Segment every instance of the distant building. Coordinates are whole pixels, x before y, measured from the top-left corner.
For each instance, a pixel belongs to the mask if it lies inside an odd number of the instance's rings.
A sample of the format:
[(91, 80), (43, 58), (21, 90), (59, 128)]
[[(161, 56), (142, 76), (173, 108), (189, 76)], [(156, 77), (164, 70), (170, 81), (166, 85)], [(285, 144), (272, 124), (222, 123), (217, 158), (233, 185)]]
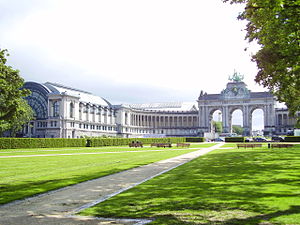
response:
[(102, 98), (85, 91), (80, 90), (53, 83), (47, 83), (43, 84), (32, 82), (26, 82), (24, 88), (31, 90), (32, 94), (26, 98), (27, 101), (34, 111), (36, 120), (32, 121), (30, 125), (24, 128), (24, 133), (27, 137), (66, 138), (78, 138), (84, 136), (104, 136), (138, 137), (177, 136), (197, 136), (198, 118), (198, 111), (196, 103), (168, 103), (120, 105), (114, 105)]
[[(296, 123), (296, 119), (294, 117), (290, 117), (289, 114), (288, 109), (286, 108), (276, 108), (275, 111), (275, 118), (276, 116), (275, 122), (276, 130), (276, 134), (284, 134), (293, 133), (294, 127)], [(297, 117), (300, 117), (300, 112), (297, 112)]]
[(161, 103), (129, 104), (113, 105), (108, 101), (102, 97), (96, 96), (88, 92), (58, 84), (49, 82), (42, 84), (34, 82), (26, 82), (24, 88), (31, 90), (31, 96), (25, 97), (35, 114), (35, 119), (25, 126), (23, 132), (24, 136), (29, 137), (52, 138), (77, 138), (85, 136), (109, 136), (132, 137), (154, 137), (177, 136), (203, 136), (204, 133), (211, 132), (212, 115), (214, 111), (220, 110), (222, 114), (223, 132), (231, 132), (232, 114), (234, 110), (239, 109), (243, 112), (243, 120), (245, 135), (250, 135), (252, 128), (251, 122), (252, 118), (252, 112), (256, 109), (262, 109), (264, 113), (265, 134), (282, 134), (288, 132), (295, 125), (295, 119), (289, 118), (287, 109), (275, 109), (275, 98), (269, 92), (252, 92), (248, 90), (245, 83), (239, 77), (235, 77), (220, 94), (208, 94), (201, 92), (197, 102), (179, 102)]

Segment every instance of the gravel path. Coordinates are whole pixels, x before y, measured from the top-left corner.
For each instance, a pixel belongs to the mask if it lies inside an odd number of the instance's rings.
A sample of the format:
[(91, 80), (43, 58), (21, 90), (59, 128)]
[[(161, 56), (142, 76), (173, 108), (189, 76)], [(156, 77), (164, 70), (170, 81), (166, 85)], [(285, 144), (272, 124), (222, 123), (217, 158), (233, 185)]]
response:
[(148, 220), (120, 219), (111, 219), (88, 217), (84, 217), (74, 216), (75, 213), (99, 203), (113, 196), (133, 187), (183, 164), (208, 152), (221, 147), (224, 143), (219, 143), (212, 147), (206, 148), (179, 156), (147, 165), (114, 174), (75, 185), (53, 191), (34, 197), (0, 206), (0, 225), (19, 225), (23, 224), (34, 225), (79, 225), (83, 224), (92, 225), (116, 224), (129, 225), (140, 225), (148, 223)]

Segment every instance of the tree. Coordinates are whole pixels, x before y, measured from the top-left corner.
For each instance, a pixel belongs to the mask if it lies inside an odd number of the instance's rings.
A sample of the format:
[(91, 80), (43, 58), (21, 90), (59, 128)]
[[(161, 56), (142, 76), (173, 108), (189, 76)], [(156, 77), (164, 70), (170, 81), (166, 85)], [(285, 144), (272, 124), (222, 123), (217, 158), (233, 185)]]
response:
[(7, 54), (7, 50), (0, 50), (0, 135), (5, 131), (10, 130), (13, 136), (22, 126), (33, 118), (33, 111), (23, 98), (29, 94), (30, 94), (30, 91), (25, 89), (21, 89), (25, 81), (20, 77), (18, 70), (14, 70), (11, 66), (6, 65), (7, 60), (6, 58)]
[(214, 129), (215, 129), (215, 132), (220, 133), (222, 133), (223, 129), (222, 126), (222, 122), (218, 121), (212, 121)]
[(232, 132), (235, 133), (239, 135), (243, 135), (244, 130), (242, 126), (240, 125), (232, 125)]
[[(224, 2), (237, 3), (245, 3), (245, 9), (237, 18), (248, 21), (246, 28), (247, 33), (245, 38), (250, 42), (255, 41), (262, 47), (256, 54), (252, 56), (252, 60), (257, 63), (258, 72), (255, 78), (256, 82), (270, 89), (280, 102), (285, 102), (289, 110), (291, 116), (295, 116), (296, 112), (300, 110), (300, 0), (223, 0)], [(298, 116), (298, 126), (300, 123), (300, 119)]]

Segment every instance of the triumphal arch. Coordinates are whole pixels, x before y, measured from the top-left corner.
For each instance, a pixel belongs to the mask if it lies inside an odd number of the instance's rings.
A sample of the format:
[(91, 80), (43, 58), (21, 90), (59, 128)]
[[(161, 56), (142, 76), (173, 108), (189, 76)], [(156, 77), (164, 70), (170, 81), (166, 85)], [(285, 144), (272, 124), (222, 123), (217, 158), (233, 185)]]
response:
[(232, 113), (238, 109), (242, 111), (243, 121), (244, 135), (250, 135), (252, 128), (252, 114), (254, 110), (259, 109), (263, 110), (264, 124), (264, 134), (272, 134), (275, 129), (275, 97), (269, 92), (251, 92), (243, 81), (243, 76), (235, 72), (233, 76), (229, 77), (229, 81), (227, 84), (226, 89), (222, 90), (220, 94), (208, 94), (201, 91), (198, 101), (199, 111), (199, 126), (200, 134), (207, 132), (211, 132), (212, 130), (211, 122), (212, 122), (213, 114), (216, 110), (220, 110), (222, 115), (223, 133), (232, 133)]

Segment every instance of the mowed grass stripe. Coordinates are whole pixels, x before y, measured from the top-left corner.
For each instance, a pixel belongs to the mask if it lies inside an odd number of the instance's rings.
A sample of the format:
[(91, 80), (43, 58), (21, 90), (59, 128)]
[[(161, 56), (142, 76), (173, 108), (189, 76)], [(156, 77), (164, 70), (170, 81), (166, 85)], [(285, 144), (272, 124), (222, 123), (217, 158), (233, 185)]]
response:
[[(179, 167), (123, 193), (82, 212), (81, 214), (102, 217), (121, 218), (156, 218), (151, 224), (167, 225), (224, 224), (254, 224), (300, 224), (300, 146), (298, 145), (292, 148), (284, 149), (268, 149), (268, 147), (251, 149), (224, 149), (216, 150)], [(235, 147), (234, 143), (222, 147)]]
[(67, 156), (43, 157), (15, 158), (0, 158), (0, 189), (1, 193), (0, 198), (0, 204), (27, 197), (52, 190), (74, 184), (125, 170), (176, 156), (193, 151), (195, 150), (174, 150), (170, 151), (129, 152), (118, 154), (75, 155)]
[[(1, 150), (0, 152), (0, 156), (5, 156), (22, 155), (53, 154), (59, 154), (80, 153), (84, 153), (105, 152), (110, 152), (135, 151), (156, 150), (162, 150), (178, 149), (175, 144), (172, 148), (159, 148), (146, 146), (142, 148), (131, 148), (124, 146), (119, 146), (111, 147), (113, 146), (99, 147), (89, 147), (72, 149), (68, 148), (53, 149), (49, 148), (41, 149), (17, 149)], [(214, 145), (214, 143), (192, 143), (190, 147), (191, 148), (205, 148), (210, 147)], [(186, 148), (181, 148), (184, 149), (188, 149)]]

